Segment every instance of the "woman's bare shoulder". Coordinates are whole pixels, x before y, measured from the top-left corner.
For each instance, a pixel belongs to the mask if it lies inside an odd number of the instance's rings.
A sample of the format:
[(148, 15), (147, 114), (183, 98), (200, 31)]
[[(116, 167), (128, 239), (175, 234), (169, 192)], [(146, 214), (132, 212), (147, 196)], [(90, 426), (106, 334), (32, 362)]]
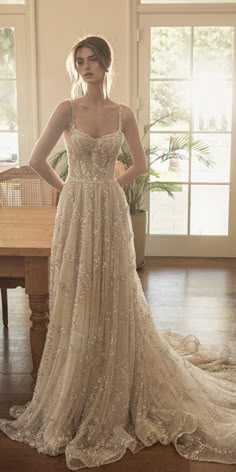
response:
[(68, 97), (57, 104), (52, 113), (51, 118), (52, 122), (58, 123), (62, 125), (65, 129), (70, 124), (72, 113), (71, 101)]
[(72, 100), (68, 98), (65, 99), (57, 104), (55, 108), (58, 112), (65, 116), (67, 116), (71, 115), (71, 111), (72, 107), (71, 106), (71, 102)]
[(136, 118), (134, 112), (131, 107), (130, 107), (125, 104), (120, 104), (122, 108), (122, 118), (123, 124), (125, 127), (128, 123), (129, 124), (136, 122)]
[(132, 118), (135, 116), (134, 111), (133, 112), (132, 108), (125, 104), (121, 103), (120, 105), (122, 108), (122, 112), (123, 116), (127, 118), (127, 119)]

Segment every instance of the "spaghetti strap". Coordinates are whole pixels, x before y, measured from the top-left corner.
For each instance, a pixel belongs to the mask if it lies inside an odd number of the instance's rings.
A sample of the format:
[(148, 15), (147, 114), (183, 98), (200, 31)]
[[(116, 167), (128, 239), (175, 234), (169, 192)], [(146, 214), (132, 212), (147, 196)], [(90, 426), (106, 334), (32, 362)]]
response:
[(122, 106), (120, 103), (119, 108), (119, 125), (118, 130), (120, 130), (121, 132), (122, 128)]
[(70, 99), (70, 103), (72, 112), (71, 119), (71, 128), (75, 128), (75, 103), (74, 99)]

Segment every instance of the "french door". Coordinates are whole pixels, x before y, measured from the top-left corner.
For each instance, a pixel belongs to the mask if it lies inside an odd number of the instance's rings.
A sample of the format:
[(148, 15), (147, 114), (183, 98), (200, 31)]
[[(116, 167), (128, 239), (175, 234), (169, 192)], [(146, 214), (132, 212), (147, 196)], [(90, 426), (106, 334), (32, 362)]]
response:
[(146, 201), (149, 216), (148, 221), (146, 255), (185, 256), (236, 257), (236, 128), (235, 73), (236, 57), (235, 36), (236, 14), (159, 14), (143, 14), (139, 16), (138, 79), (139, 110), (138, 115), (141, 132), (146, 124), (152, 124), (145, 143), (155, 149), (152, 167), (158, 177), (151, 176), (151, 181), (158, 180), (170, 189), (172, 196), (160, 189), (150, 192)]

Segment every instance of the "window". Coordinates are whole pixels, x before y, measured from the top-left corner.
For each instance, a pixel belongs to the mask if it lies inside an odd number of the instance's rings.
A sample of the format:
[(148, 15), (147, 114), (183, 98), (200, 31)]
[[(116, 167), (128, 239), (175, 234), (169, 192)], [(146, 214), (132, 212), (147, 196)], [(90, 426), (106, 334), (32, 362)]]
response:
[(17, 101), (16, 72), (16, 59), (15, 36), (15, 27), (0, 27), (0, 108), (0, 135), (1, 139), (0, 150), (0, 162), (12, 162), (16, 163), (18, 160), (19, 151), (18, 146), (18, 124)]
[(36, 81), (34, 64), (35, 58), (33, 28), (34, 17), (33, 16), (33, 0), (27, 0), (27, 9), (21, 0), (19, 5), (10, 5), (7, 8), (1, 1), (0, 10), (0, 171), (12, 166), (27, 164), (31, 147), (37, 133), (36, 105), (35, 100)]
[[(173, 150), (173, 158), (163, 161), (158, 159), (154, 167), (162, 182), (169, 183), (175, 199), (169, 199), (167, 192), (152, 192), (150, 210), (150, 234), (228, 235), (228, 227), (231, 141), (232, 128), (231, 123), (234, 27), (179, 26), (177, 27), (151, 27), (150, 104), (150, 122), (158, 122), (151, 128), (150, 137), (151, 146), (160, 146), (159, 155), (164, 155), (169, 149)], [(155, 210), (157, 203), (160, 208), (158, 215)], [(188, 219), (188, 206), (190, 206), (190, 213)], [(213, 209), (217, 206), (217, 212)]]
[[(156, 146), (158, 159), (151, 166), (159, 177), (151, 176), (150, 181), (156, 180), (169, 187), (173, 194), (173, 198), (169, 197), (165, 190), (151, 191), (146, 202), (148, 213), (148, 221), (146, 255), (235, 257), (236, 253), (236, 160), (235, 156), (236, 136), (236, 116), (234, 71), (236, 66), (235, 44), (236, 12), (228, 13), (220, 12), (209, 14), (202, 11), (198, 15), (196, 4), (192, 13), (189, 6), (185, 13), (180, 5), (173, 14), (171, 10), (157, 13), (139, 10), (138, 29), (137, 84), (132, 85), (139, 99), (138, 118), (141, 131), (147, 123), (151, 125), (148, 145)], [(166, 161), (165, 156), (168, 151), (172, 152)]]

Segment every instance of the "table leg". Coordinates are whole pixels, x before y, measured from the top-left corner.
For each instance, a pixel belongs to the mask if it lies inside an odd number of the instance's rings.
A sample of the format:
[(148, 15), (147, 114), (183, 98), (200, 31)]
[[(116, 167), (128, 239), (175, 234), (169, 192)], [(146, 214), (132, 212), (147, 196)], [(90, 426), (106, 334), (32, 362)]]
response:
[(30, 329), (30, 339), (33, 367), (31, 374), (33, 381), (32, 387), (34, 387), (36, 382), (37, 374), (39, 367), (44, 348), (47, 330), (48, 320), (48, 295), (37, 296), (33, 295), (29, 295), (29, 305), (32, 312), (30, 319), (32, 321), (32, 325)]
[(32, 353), (33, 368), (31, 375), (33, 379), (32, 388), (34, 388), (36, 382), (38, 369), (40, 364), (45, 342), (49, 317), (48, 312), (49, 297), (48, 290), (48, 257), (25, 257), (25, 290), (29, 297), (29, 303), (32, 313), (30, 317), (32, 324), (30, 331), (31, 355)]

